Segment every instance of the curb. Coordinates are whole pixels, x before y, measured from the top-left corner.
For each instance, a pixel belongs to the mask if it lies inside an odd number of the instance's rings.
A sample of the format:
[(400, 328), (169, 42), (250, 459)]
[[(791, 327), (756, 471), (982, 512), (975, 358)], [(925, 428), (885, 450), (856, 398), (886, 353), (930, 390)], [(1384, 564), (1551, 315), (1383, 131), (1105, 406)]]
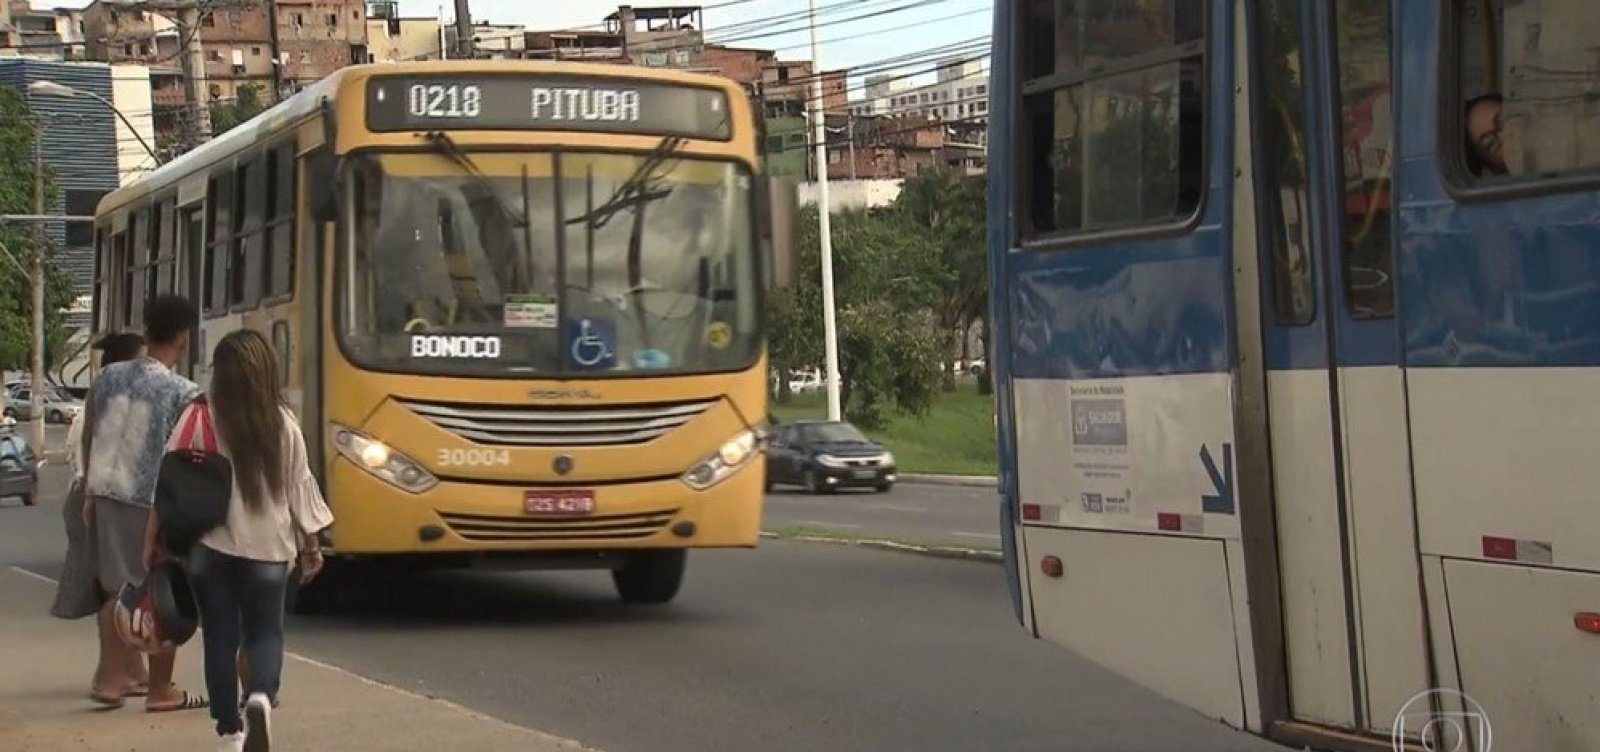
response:
[(765, 539), (789, 540), (812, 543), (826, 543), (838, 545), (850, 545), (881, 550), (915, 554), (940, 558), (983, 562), (996, 564), (1004, 562), (1001, 552), (955, 547), (922, 546), (883, 539), (854, 539), (807, 534), (786, 536), (770, 531), (762, 531), (760, 535)]
[(994, 488), (998, 485), (996, 477), (988, 476), (968, 476), (900, 473), (899, 482), (922, 485), (982, 488)]

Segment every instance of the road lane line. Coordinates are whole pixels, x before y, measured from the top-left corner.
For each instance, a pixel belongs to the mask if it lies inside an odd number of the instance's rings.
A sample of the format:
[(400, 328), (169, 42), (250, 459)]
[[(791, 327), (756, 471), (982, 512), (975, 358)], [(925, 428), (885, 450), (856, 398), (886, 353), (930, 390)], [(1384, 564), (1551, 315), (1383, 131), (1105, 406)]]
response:
[(797, 519), (793, 521), (794, 524), (807, 525), (811, 525), (834, 528), (851, 529), (861, 528), (860, 524), (837, 523), (821, 521)]
[(1000, 539), (1000, 535), (987, 533), (973, 533), (969, 532), (955, 531), (951, 535), (963, 537), (998, 540)]
[(904, 505), (888, 504), (866, 504), (867, 508), (890, 511), (913, 513), (926, 513), (928, 510), (922, 508)]
[(54, 579), (44, 575), (24, 568), (19, 566), (11, 566), (10, 569), (16, 573), (36, 579), (55, 586), (58, 582)]

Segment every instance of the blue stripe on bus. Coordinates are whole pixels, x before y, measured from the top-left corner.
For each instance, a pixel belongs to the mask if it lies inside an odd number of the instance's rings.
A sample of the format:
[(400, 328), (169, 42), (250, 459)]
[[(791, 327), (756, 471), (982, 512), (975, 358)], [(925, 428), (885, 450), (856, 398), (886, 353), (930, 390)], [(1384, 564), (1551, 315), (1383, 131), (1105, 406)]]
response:
[[(994, 173), (1001, 178), (987, 180), (987, 231), (990, 291), (989, 363), (994, 384), (998, 462), (999, 518), (1005, 581), (1014, 616), (1019, 623), (1024, 623), (1022, 587), (1020, 579), (1018, 542), (1015, 535), (1018, 514), (1015, 435), (1010, 362), (1012, 324), (1010, 320), (1008, 254), (995, 250), (1006, 248), (1013, 229), (1009, 218), (1016, 184), (1004, 178), (1011, 173), (1003, 168)], [(990, 127), (993, 133), (1012, 133), (1014, 124), (1006, 93), (1014, 90), (1014, 67), (1019, 45), (1008, 43), (1016, 5), (1012, 3), (996, 3), (993, 14), (994, 39), (1005, 40), (994, 49), (989, 86), (991, 106)], [(990, 157), (995, 165), (1011, 165), (1014, 158), (1014, 138), (994, 138), (989, 142)]]
[(1018, 252), (1011, 254), (1012, 377), (1022, 378), (1088, 379), (1228, 371), (1231, 359), (1228, 299), (1230, 276), (1224, 245), (1226, 235), (1214, 226), (1188, 235), (1130, 244), (1092, 247), (1054, 253)]

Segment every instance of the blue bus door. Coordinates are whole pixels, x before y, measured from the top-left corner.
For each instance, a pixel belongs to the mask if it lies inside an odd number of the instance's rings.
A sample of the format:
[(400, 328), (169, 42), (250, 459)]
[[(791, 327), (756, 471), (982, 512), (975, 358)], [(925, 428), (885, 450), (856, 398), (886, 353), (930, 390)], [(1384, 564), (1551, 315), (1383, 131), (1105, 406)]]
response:
[(1290, 714), (1296, 721), (1386, 736), (1403, 704), (1429, 686), (1424, 617), (1419, 581), (1404, 370), (1401, 366), (1390, 199), (1396, 131), (1390, 98), (1392, 62), (1390, 8), (1385, 0), (1331, 4), (1270, 0), (1257, 5), (1254, 124), (1263, 296), (1262, 320)]

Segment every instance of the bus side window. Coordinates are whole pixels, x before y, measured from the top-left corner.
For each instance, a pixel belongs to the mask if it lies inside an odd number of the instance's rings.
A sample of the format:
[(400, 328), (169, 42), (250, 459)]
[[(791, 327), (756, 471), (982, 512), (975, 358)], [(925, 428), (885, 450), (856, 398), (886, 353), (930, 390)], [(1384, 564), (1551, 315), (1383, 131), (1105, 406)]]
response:
[(1028, 210), (1025, 228), (1038, 235), (1156, 224), (1187, 218), (1198, 209), (1204, 185), (1202, 158), (1203, 146), (1204, 4), (1185, 0), (1028, 0), (1024, 28), (1041, 35), (1054, 30), (1054, 37), (1023, 46), (1044, 51), (1022, 64), (1026, 79), (1021, 87), (1025, 158), (1023, 178)]
[(1335, 12), (1338, 64), (1338, 96), (1343, 115), (1340, 134), (1343, 157), (1343, 265), (1344, 293), (1350, 316), (1359, 319), (1388, 318), (1394, 315), (1392, 238), (1390, 220), (1395, 129), (1392, 115), (1390, 13), (1388, 3), (1342, 3)]
[(232, 172), (224, 171), (212, 178), (207, 200), (207, 229), (209, 237), (206, 258), (206, 268), (204, 280), (204, 308), (207, 314), (216, 314), (226, 310), (227, 304), (227, 274), (232, 212)]
[(1441, 118), (1447, 128), (1457, 129), (1461, 163), (1467, 178), (1484, 182), (1548, 177), (1600, 168), (1600, 107), (1595, 107), (1595, 39), (1600, 36), (1600, 5), (1587, 0), (1566, 0), (1537, 3), (1508, 3), (1503, 0), (1457, 0), (1455, 31), (1458, 49), (1455, 118)]
[(1255, 160), (1261, 178), (1259, 203), (1264, 225), (1263, 239), (1269, 254), (1273, 323), (1281, 325), (1308, 325), (1315, 319), (1316, 300), (1311, 253), (1309, 180), (1306, 149), (1306, 122), (1301, 35), (1302, 5), (1298, 0), (1264, 0), (1261, 6), (1258, 47), (1260, 51), (1262, 159)]
[(122, 259), (121, 264), (123, 279), (122, 320), (125, 326), (137, 328), (142, 320), (142, 298), (143, 288), (142, 279), (148, 251), (145, 233), (146, 215), (138, 210), (128, 210), (128, 230), (119, 235)]
[(296, 255), (294, 226), (296, 217), (296, 164), (294, 142), (280, 146), (269, 153), (270, 189), (268, 216), (270, 220), (266, 245), (266, 297), (276, 299), (292, 295)]

